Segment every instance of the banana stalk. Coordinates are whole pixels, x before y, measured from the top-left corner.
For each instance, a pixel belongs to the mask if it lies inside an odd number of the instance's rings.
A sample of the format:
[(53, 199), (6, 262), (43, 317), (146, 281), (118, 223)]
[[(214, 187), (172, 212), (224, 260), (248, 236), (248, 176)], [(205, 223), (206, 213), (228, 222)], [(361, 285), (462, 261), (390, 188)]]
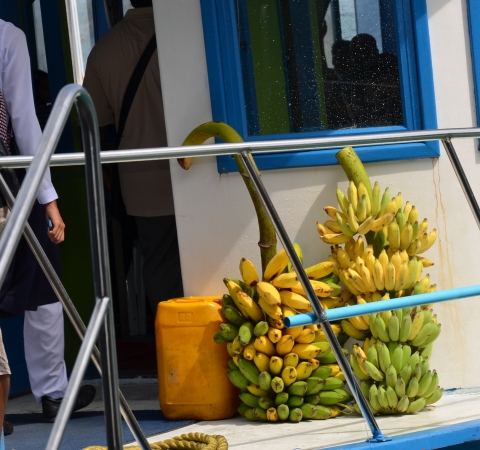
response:
[[(245, 168), (238, 155), (233, 155), (240, 173), (252, 200), (257, 216), (260, 238), (259, 243), (262, 265), (262, 274), (268, 263), (276, 253), (276, 235), (274, 227), (262, 203), (260, 198), (246, 172)], [(217, 122), (211, 121), (198, 126), (189, 134), (182, 144), (183, 146), (194, 145), (201, 145), (208, 139), (212, 137), (217, 137), (228, 143), (243, 142), (242, 137), (230, 126), (222, 122)], [(183, 169), (188, 170), (192, 163), (194, 158), (178, 158), (177, 161)], [(258, 173), (259, 173), (252, 156), (251, 159)]]
[(362, 182), (366, 189), (368, 193), (370, 200), (372, 200), (372, 187), (367, 173), (363, 164), (356, 153), (352, 147), (345, 147), (335, 155), (345, 172), (349, 180), (354, 182), (358, 189), (359, 182)]

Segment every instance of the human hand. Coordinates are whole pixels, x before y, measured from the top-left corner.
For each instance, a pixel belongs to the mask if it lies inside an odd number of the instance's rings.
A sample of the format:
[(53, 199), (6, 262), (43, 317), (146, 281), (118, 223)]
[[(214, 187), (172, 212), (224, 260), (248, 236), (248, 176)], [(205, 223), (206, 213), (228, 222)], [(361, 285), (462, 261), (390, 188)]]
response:
[(45, 205), (46, 211), (47, 221), (49, 217), (53, 225), (53, 229), (47, 231), (48, 236), (53, 243), (58, 244), (64, 241), (65, 237), (65, 224), (60, 214), (56, 200), (53, 201)]

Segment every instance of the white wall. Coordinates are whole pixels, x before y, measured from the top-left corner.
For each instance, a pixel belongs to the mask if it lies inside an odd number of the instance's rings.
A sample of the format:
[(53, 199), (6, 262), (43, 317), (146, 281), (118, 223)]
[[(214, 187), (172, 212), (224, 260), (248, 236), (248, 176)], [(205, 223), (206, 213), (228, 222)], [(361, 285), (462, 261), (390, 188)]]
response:
[[(215, 158), (204, 158), (195, 162), (187, 173), (175, 161), (171, 162), (173, 184), (185, 290), (186, 295), (222, 294), (225, 290), (222, 281), (225, 276), (238, 276), (238, 263), (242, 256), (252, 259), (260, 266), (257, 228), (254, 210), (239, 174), (218, 175)], [(389, 186), (395, 193), (401, 191), (405, 200), (409, 200), (419, 208), (421, 217), (426, 217), (439, 234), (437, 244), (426, 254), (437, 263), (428, 271), (441, 290), (479, 283), (476, 255), (480, 253), (480, 233), (443, 149), (439, 160), (430, 159), (368, 164), (367, 169), (373, 181), (378, 180), (382, 187)], [(161, 72), (169, 146), (180, 145), (187, 134), (198, 124), (211, 120), (211, 112), (199, 0), (154, 0)], [(465, 0), (428, 0), (428, 8), (439, 128), (475, 126), (475, 115)], [(262, 178), (291, 237), (303, 246), (307, 264), (325, 260), (330, 247), (321, 242), (316, 231), (316, 221), (327, 219), (321, 207), (335, 203), (335, 187), (346, 188), (345, 176), (338, 166), (268, 171), (263, 173)], [(437, 342), (431, 366), (437, 368), (444, 388), (472, 387), (480, 386), (477, 374), (480, 368), (480, 359), (471, 356), (479, 353), (478, 324), (480, 313), (479, 298), (473, 298), (436, 305), (434, 309), (443, 325), (442, 334)], [(455, 140), (455, 146), (475, 193), (480, 197), (479, 153), (473, 140)]]

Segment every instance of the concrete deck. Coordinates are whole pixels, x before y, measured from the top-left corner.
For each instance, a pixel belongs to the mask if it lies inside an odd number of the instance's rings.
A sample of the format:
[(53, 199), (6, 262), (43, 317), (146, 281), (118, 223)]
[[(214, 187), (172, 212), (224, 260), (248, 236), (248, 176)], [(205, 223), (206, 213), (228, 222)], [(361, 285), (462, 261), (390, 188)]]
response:
[[(172, 432), (165, 433), (149, 438), (149, 442), (156, 442), (188, 432), (200, 432), (210, 434), (220, 434), (227, 438), (230, 449), (264, 450), (268, 449), (283, 450), (304, 450), (323, 449), (355, 443), (364, 442), (371, 436), (366, 422), (356, 414), (323, 421), (303, 421), (297, 424), (291, 423), (260, 423), (250, 422), (240, 417), (228, 420), (212, 422), (200, 422)], [(383, 416), (377, 417), (378, 423), (384, 434), (390, 437), (480, 419), (480, 391), (455, 391), (444, 396), (436, 405), (432, 405), (429, 410), (417, 414), (398, 416)], [(409, 445), (396, 448), (408, 448), (412, 450), (419, 447)], [(370, 444), (367, 448), (375, 448), (377, 444)]]
[[(296, 424), (290, 423), (262, 423), (250, 422), (241, 417), (232, 419), (212, 422), (202, 422), (169, 432), (150, 437), (149, 442), (156, 442), (190, 432), (198, 432), (223, 435), (227, 438), (230, 449), (264, 450), (268, 449), (283, 450), (305, 450), (322, 449), (364, 442), (370, 437), (369, 429), (365, 421), (357, 415), (351, 415), (325, 421), (307, 421)], [(439, 403), (418, 414), (398, 416), (377, 416), (378, 423), (384, 434), (391, 437), (480, 419), (480, 388), (470, 390), (459, 390), (446, 393)], [(157, 379), (120, 379), (120, 386), (132, 410), (159, 410), (157, 383)], [(41, 408), (29, 393), (10, 400), (7, 407), (7, 414), (41, 412)], [(86, 382), (97, 386), (98, 394), (94, 402), (82, 411), (103, 411), (100, 379)], [(414, 449), (418, 447), (410, 445), (395, 447)], [(371, 444), (367, 448), (375, 448), (376, 444)]]

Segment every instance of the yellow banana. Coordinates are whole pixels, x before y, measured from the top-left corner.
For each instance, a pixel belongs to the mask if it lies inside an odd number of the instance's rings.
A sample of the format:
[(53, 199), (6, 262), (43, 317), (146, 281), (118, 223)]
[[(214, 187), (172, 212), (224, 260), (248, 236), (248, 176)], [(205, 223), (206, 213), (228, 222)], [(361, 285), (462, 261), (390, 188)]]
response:
[[(243, 306), (243, 301), (241, 304), (238, 300), (237, 297), (237, 293), (239, 292), (243, 292), (240, 286), (236, 283), (230, 280), (226, 282), (226, 286), (230, 295), (234, 301), (237, 307), (245, 318), (248, 319), (250, 318), (247, 311)], [(225, 278), (224, 283), (226, 280)]]
[(254, 346), (255, 350), (264, 354), (271, 357), (275, 355), (276, 354), (275, 349), (275, 347), (268, 337), (264, 336), (259, 336), (261, 337), (257, 337), (254, 341)]
[(401, 259), (400, 253), (397, 249), (392, 255), (390, 259), (395, 268), (395, 272), (397, 273), (400, 269), (401, 264), (402, 260)]
[(430, 267), (434, 265), (434, 262), (429, 259), (425, 257), (423, 257), (417, 256), (417, 259), (422, 262), (423, 268), (425, 268)]
[[(310, 282), (316, 295), (319, 297), (329, 297), (333, 291), (331, 287), (325, 283), (315, 280), (310, 280)], [(299, 281), (296, 285), (291, 287), (292, 292), (305, 296), (306, 296), (306, 292), (304, 291), (303, 287)]]
[[(344, 233), (346, 235), (351, 237), (355, 235), (357, 233), (351, 229), (349, 225), (349, 222), (343, 221), (343, 220), (339, 214), (337, 214), (336, 217), (337, 223), (340, 229), (340, 232)], [(349, 209), (351, 209), (351, 205), (349, 205)]]
[(378, 182), (375, 182), (372, 192), (371, 211), (372, 215), (376, 216), (379, 213), (381, 204), (381, 190)]
[(402, 208), (403, 204), (403, 199), (402, 194), (403, 193), (399, 192), (396, 197), (396, 211), (397, 211)]
[(311, 363), (307, 361), (303, 361), (295, 368), (297, 373), (297, 377), (296, 379), (300, 381), (309, 378), (313, 370), (313, 368)]
[(378, 259), (376, 259), (374, 265), (373, 277), (376, 288), (381, 292), (384, 288), (384, 274), (382, 265)]
[(396, 213), (397, 211), (396, 205), (397, 205), (395, 196), (393, 197), (387, 205), (386, 210), (385, 208), (385, 213)]
[(416, 237), (419, 238), (428, 231), (428, 220), (425, 218), (420, 224), (418, 228), (418, 233)]
[(370, 333), (369, 329), (364, 331), (358, 329), (354, 326), (347, 320), (346, 321), (345, 319), (341, 321), (341, 325), (344, 332), (349, 336), (355, 339), (360, 340), (364, 340)]
[(396, 275), (394, 290), (398, 292), (404, 288), (409, 274), (408, 263), (405, 261), (401, 263), (400, 269)]
[(427, 235), (427, 241), (424, 246), (422, 241), (421, 239), (422, 246), (420, 250), (421, 251), (418, 251), (419, 254), (423, 253), (429, 249), (430, 249), (434, 242), (435, 242), (437, 233), (436, 229), (434, 229), (429, 233)]
[(309, 267), (305, 269), (307, 276), (312, 279), (317, 279), (322, 278), (332, 273), (335, 264), (329, 261), (324, 261)]
[(360, 271), (359, 273), (365, 286), (370, 292), (375, 292), (377, 289), (373, 278), (372, 275), (368, 269), (364, 264), (360, 264)]
[(278, 329), (271, 327), (270, 327), (267, 333), (267, 335), (271, 342), (275, 344), (275, 343), (279, 342), (282, 336), (282, 331)]
[(234, 297), (235, 304), (240, 304), (247, 313), (249, 318), (251, 318), (254, 322), (258, 322), (264, 320), (264, 316), (263, 312), (257, 303), (254, 302), (251, 297), (242, 291), (238, 291), (236, 294), (236, 300)]
[(288, 273), (283, 273), (279, 275), (269, 282), (276, 288), (281, 289), (288, 289), (297, 284), (298, 282), (298, 277), (296, 273), (294, 272), (290, 272)]
[(351, 277), (347, 271), (339, 271), (340, 279), (344, 285), (347, 289), (349, 291), (355, 295), (359, 295), (361, 293), (355, 286)]
[(390, 291), (394, 290), (396, 276), (395, 275), (395, 268), (392, 262), (387, 263), (387, 269), (385, 275), (384, 274), (385, 284), (385, 290)]
[(391, 251), (395, 251), (399, 249), (400, 247), (400, 232), (399, 227), (396, 221), (392, 221), (388, 227), (388, 236), (389, 246)]
[(253, 343), (250, 344), (244, 347), (243, 353), (243, 357), (248, 360), (253, 360), (257, 352), (255, 348)]
[(333, 219), (335, 219), (337, 213), (340, 214), (340, 215), (345, 222), (347, 220), (347, 216), (340, 210), (332, 206), (327, 206), (325, 207), (324, 208), (325, 212)]
[(362, 280), (361, 276), (355, 271), (351, 269), (348, 269), (348, 273), (355, 287), (359, 292), (364, 293), (368, 292), (369, 290), (365, 285)]
[(241, 276), (243, 280), (248, 286), (253, 287), (259, 282), (259, 278), (258, 273), (253, 262), (245, 258), (241, 258), (239, 269), (240, 269)]
[(358, 194), (357, 189), (354, 182), (350, 180), (349, 185), (347, 191), (347, 196), (349, 201), (352, 205), (354, 210), (356, 210), (358, 201)]
[(283, 369), (281, 377), (283, 381), (285, 386), (289, 386), (295, 382), (297, 378), (297, 373), (295, 368), (293, 367), (288, 366)]
[(403, 262), (407, 262), (408, 263), (410, 259), (409, 258), (408, 254), (407, 254), (406, 250), (403, 250), (400, 254), (402, 264)]
[(253, 360), (255, 364), (260, 371), (260, 372), (267, 371), (269, 370), (269, 366), (270, 358), (266, 355), (260, 352), (256, 352)]
[[(412, 206), (410, 202), (408, 201), (407, 201), (404, 207), (403, 212), (407, 220), (409, 220), (409, 215), (412, 209)], [(415, 222), (411, 222), (409, 223), (413, 223)]]
[(289, 291), (280, 291), (280, 296), (282, 304), (289, 306), (295, 310), (300, 309), (308, 309), (311, 307), (310, 303), (306, 298), (299, 294)]
[(421, 243), (419, 239), (417, 238), (412, 241), (407, 250), (408, 255), (411, 257), (415, 256), (417, 254), (421, 247)]
[(317, 230), (321, 237), (324, 235), (329, 234), (335, 234), (332, 230), (327, 227), (319, 222), (317, 222)]
[(256, 287), (258, 293), (261, 298), (268, 304), (273, 306), (281, 304), (281, 300), (280, 295), (276, 287), (271, 284), (267, 282), (259, 282)]
[(403, 228), (400, 234), (400, 247), (403, 251), (404, 250), (408, 249), (411, 242), (413, 238), (413, 230), (412, 226), (408, 221)]
[(348, 210), (349, 202), (348, 200), (343, 193), (338, 187), (336, 190), (337, 201), (343, 213), (346, 215)]
[(282, 272), (287, 267), (289, 260), (288, 256), (285, 250), (281, 249), (270, 261), (267, 265), (264, 272), (264, 277), (263, 277), (265, 281), (269, 281), (276, 276)]
[(354, 234), (357, 232), (359, 225), (355, 215), (355, 211), (353, 208), (352, 204), (349, 204), (348, 207), (347, 212), (348, 226), (350, 229)]
[(395, 216), (395, 213), (391, 212), (393, 213), (387, 213), (383, 215), (374, 221), (372, 225), (370, 230), (376, 232), (388, 226), (393, 220)]
[[(360, 223), (364, 222), (367, 216), (367, 195), (362, 195), (359, 199), (357, 206), (356, 213), (357, 218)], [(358, 232), (358, 228), (357, 226), (357, 230)]]
[(338, 249), (337, 257), (342, 269), (348, 269), (350, 266), (351, 259), (350, 258), (345, 250), (341, 248)]
[(334, 244), (345, 244), (349, 240), (352, 238), (342, 233), (340, 234), (336, 234), (330, 233), (328, 234), (324, 234), (321, 238), (325, 243)]
[(365, 249), (364, 240), (362, 236), (359, 236), (357, 240), (355, 241), (354, 242), (354, 252), (355, 256), (350, 258), (353, 260), (355, 260), (356, 255), (357, 256), (362, 257)]
[(285, 367), (289, 366), (294, 367), (296, 368), (299, 362), (299, 359), (297, 354), (295, 353), (289, 353), (283, 357), (283, 363)]
[(280, 356), (284, 356), (291, 352), (294, 347), (295, 343), (295, 341), (292, 336), (288, 335), (283, 335), (279, 342), (276, 345), (275, 350), (276, 348), (276, 353)]
[[(276, 320), (283, 319), (283, 315), (281, 307), (278, 305), (271, 305), (267, 303), (266, 302), (263, 297), (259, 297), (258, 303), (261, 308), (267, 315)], [(262, 319), (261, 319), (257, 321), (263, 320), (263, 316)]]
[(321, 349), (318, 347), (312, 344), (296, 344), (291, 351), (294, 353), (297, 353), (300, 359), (307, 360), (313, 358), (314, 358), (320, 353)]
[(283, 359), (277, 356), (272, 356), (270, 359), (269, 363), (269, 367), (270, 373), (274, 375), (278, 375), (282, 372), (283, 366)]
[(338, 220), (327, 220), (324, 222), (324, 226), (330, 230), (335, 233), (341, 233), (342, 231), (337, 221)]
[(364, 331), (369, 330), (370, 327), (369, 326), (361, 316), (354, 316), (356, 317), (352, 317), (348, 318), (348, 319), (352, 325), (356, 328), (361, 331)]
[[(364, 321), (367, 325), (368, 327), (370, 324), (370, 315), (362, 315), (364, 316), (360, 316)], [(367, 303), (366, 300), (359, 296), (358, 298), (357, 296), (357, 304), (365, 304)]]
[(295, 340), (296, 343), (310, 344), (310, 343), (314, 342), (315, 338), (315, 331), (314, 331), (310, 329), (304, 329), (301, 333)]

